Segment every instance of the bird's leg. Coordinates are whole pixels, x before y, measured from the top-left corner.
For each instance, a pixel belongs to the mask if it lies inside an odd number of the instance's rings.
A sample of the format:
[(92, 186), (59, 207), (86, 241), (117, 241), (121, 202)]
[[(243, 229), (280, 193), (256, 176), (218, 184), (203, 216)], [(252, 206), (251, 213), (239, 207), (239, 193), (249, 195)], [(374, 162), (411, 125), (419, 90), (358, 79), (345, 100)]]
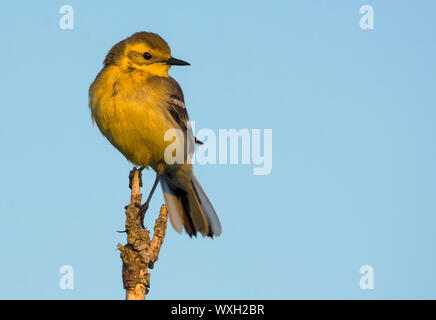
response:
[(144, 218), (145, 214), (148, 209), (150, 201), (159, 182), (162, 176), (164, 170), (164, 166), (161, 162), (158, 166), (156, 174), (156, 178), (151, 190), (146, 201), (141, 207), (139, 211), (140, 219), (142, 228), (145, 229), (144, 222)]

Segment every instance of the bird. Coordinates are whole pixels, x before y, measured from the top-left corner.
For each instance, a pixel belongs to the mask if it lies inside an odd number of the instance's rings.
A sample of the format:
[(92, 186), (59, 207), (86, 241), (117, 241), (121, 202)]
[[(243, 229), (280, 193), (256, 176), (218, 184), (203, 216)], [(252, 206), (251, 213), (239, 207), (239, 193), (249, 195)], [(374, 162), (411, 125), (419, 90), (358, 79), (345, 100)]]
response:
[[(106, 55), (102, 68), (89, 88), (89, 106), (91, 113), (92, 122), (96, 124), (100, 131), (121, 154), (135, 166), (142, 168), (152, 168), (156, 173), (155, 182), (147, 200), (141, 207), (141, 225), (155, 187), (160, 182), (171, 223), (175, 230), (180, 233), (184, 230), (191, 237), (199, 234), (213, 238), (220, 235), (222, 230), (220, 221), (210, 201), (193, 172), (192, 165), (189, 160), (192, 156), (194, 142), (201, 144), (194, 136), (190, 124), (182, 89), (176, 80), (167, 74), (171, 66), (186, 66), (190, 63), (172, 57), (170, 47), (162, 37), (155, 33), (142, 31), (137, 32), (114, 45)], [(184, 161), (171, 163), (165, 160), (165, 151), (171, 141), (165, 141), (165, 133), (172, 129), (176, 129), (183, 134), (180, 142), (185, 151)]]

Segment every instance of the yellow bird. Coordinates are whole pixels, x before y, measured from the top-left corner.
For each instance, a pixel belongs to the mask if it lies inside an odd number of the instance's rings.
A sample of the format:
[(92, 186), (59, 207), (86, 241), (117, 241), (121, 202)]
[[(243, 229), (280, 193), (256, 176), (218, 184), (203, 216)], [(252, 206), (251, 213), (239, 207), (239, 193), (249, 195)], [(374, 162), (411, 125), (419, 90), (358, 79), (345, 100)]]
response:
[(191, 164), (187, 161), (170, 164), (165, 159), (165, 151), (171, 142), (164, 139), (165, 133), (172, 129), (179, 129), (183, 134), (182, 142), (186, 154), (183, 159), (188, 160), (192, 154), (193, 148), (189, 142), (195, 140), (189, 121), (181, 87), (167, 72), (172, 65), (190, 65), (187, 62), (173, 58), (168, 43), (157, 34), (148, 32), (138, 32), (114, 45), (106, 56), (103, 69), (99, 72), (89, 90), (89, 105), (93, 119), (104, 136), (133, 164), (142, 167), (150, 167), (156, 171), (156, 180), (147, 200), (140, 210), (142, 220), (156, 186), (160, 181), (172, 225), (180, 233), (184, 227), (189, 236), (196, 235), (198, 231), (204, 236), (217, 236), (221, 234), (221, 224), (211, 203), (194, 175)]

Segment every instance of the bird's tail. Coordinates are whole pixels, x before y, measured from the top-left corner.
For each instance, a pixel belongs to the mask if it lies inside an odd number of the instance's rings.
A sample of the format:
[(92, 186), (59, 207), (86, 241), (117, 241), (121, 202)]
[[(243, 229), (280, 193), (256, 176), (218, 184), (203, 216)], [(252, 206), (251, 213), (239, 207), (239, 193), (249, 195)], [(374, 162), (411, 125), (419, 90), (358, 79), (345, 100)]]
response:
[(161, 180), (161, 184), (166, 204), (167, 204), (171, 223), (176, 230), (181, 234), (183, 227), (190, 236), (195, 235), (199, 232), (204, 236), (212, 237), (221, 235), (221, 224), (213, 207), (201, 186), (192, 172), (189, 179), (185, 180), (181, 189), (180, 183), (174, 184), (170, 179), (165, 177)]

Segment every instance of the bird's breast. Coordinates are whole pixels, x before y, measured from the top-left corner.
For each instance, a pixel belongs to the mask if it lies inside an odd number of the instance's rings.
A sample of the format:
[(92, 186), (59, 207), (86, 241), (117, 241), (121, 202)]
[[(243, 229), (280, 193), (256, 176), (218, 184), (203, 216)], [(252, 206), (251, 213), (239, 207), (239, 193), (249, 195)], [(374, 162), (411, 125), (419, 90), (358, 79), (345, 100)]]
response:
[(101, 132), (128, 160), (137, 165), (146, 166), (153, 165), (164, 159), (165, 149), (168, 143), (164, 139), (165, 132), (172, 127), (164, 111), (165, 101), (165, 93), (160, 87), (149, 87), (140, 74), (130, 73), (122, 73), (109, 69), (99, 76), (90, 88), (90, 106), (93, 117)]

